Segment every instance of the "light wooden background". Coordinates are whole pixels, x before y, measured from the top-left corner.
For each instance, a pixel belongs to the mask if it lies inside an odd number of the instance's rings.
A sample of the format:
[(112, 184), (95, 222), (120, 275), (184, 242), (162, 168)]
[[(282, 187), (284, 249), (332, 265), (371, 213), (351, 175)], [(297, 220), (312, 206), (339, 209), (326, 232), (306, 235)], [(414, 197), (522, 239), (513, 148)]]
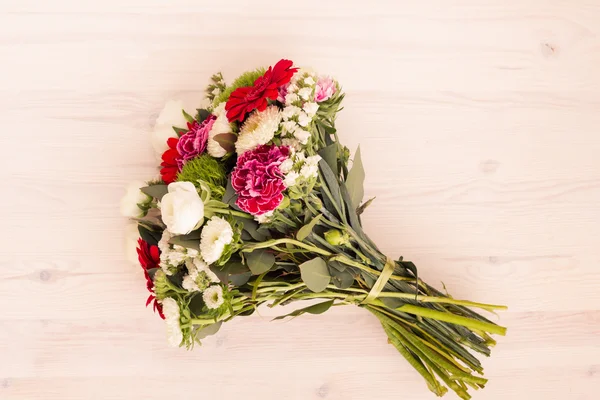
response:
[(0, 245), (0, 399), (337, 399), (350, 400), (433, 399), (421, 379), (389, 345), (373, 317), (355, 308), (338, 308), (323, 316), (302, 317), (287, 323), (269, 323), (273, 310), (228, 324), (194, 353), (167, 348), (162, 321), (144, 306), (146, 289), (140, 268), (127, 263), (123, 254), (123, 221), (117, 205), (128, 180), (154, 177), (156, 164), (147, 133), (166, 99), (180, 98), (193, 105), (198, 102), (210, 74), (220, 69), (229, 81), (245, 69), (270, 64), (283, 57), (333, 75), (342, 82), (348, 97), (338, 122), (342, 138), (352, 149), (360, 142), (367, 171), (366, 194), (378, 197), (365, 216), (367, 231), (391, 255), (415, 260), (423, 276), (432, 283), (444, 282), (454, 297), (510, 305), (497, 319), (510, 329), (485, 365), (490, 384), (475, 399), (597, 399), (600, 382), (600, 1), (592, 0), (323, 1), (79, 0), (0, 1), (0, 149), (2, 231)]

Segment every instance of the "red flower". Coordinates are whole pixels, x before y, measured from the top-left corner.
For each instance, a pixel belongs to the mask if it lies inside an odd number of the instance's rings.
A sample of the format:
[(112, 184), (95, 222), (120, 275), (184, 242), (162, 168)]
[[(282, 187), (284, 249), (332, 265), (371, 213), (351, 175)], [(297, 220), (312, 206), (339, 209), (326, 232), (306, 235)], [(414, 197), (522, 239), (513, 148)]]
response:
[(160, 258), (160, 249), (155, 245), (151, 245), (139, 237), (137, 246), (138, 259), (144, 271), (145, 276), (147, 280), (147, 288), (151, 293), (146, 302), (146, 307), (154, 300), (153, 309), (158, 312), (162, 319), (165, 319), (162, 308), (162, 306), (157, 300), (154, 294), (154, 284), (149, 274), (148, 270), (152, 269), (159, 268)]
[(280, 147), (273, 145), (260, 145), (256, 149), (243, 153), (237, 160), (237, 164), (231, 175), (232, 186), (238, 195), (236, 203), (241, 209), (253, 215), (260, 215), (273, 210), (280, 204), (284, 197), (282, 192), (286, 189), (283, 179), (283, 174), (278, 167), (289, 157), (289, 148), (285, 146)]
[(177, 150), (178, 138), (168, 138), (167, 143), (170, 148), (163, 153), (160, 173), (164, 182), (167, 184), (174, 182), (180, 169), (178, 160), (180, 160), (181, 156)]
[(227, 117), (230, 122), (236, 120), (243, 121), (246, 114), (252, 112), (255, 108), (260, 111), (264, 111), (268, 105), (267, 99), (276, 100), (278, 96), (278, 88), (288, 83), (298, 68), (292, 68), (293, 62), (289, 60), (281, 59), (274, 67), (270, 67), (261, 77), (257, 78), (252, 86), (237, 88), (230, 96), (226, 104)]

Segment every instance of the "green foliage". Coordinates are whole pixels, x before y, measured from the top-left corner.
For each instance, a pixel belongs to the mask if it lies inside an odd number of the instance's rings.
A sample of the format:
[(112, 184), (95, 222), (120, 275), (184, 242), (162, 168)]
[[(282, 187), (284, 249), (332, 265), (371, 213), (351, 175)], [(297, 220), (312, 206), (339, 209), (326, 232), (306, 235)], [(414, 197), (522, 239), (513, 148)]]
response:
[(225, 166), (219, 161), (207, 154), (204, 154), (187, 162), (177, 176), (177, 181), (188, 181), (193, 183), (196, 187), (200, 187), (199, 180), (205, 182), (211, 190), (211, 195), (219, 199), (221, 199), (225, 193), (225, 186), (227, 182)]
[(222, 102), (227, 100), (233, 91), (238, 88), (243, 87), (252, 86), (254, 82), (258, 77), (262, 76), (265, 72), (265, 68), (260, 68), (252, 71), (248, 71), (244, 73), (240, 76), (229, 86), (223, 91), (214, 99), (213, 106), (216, 107)]

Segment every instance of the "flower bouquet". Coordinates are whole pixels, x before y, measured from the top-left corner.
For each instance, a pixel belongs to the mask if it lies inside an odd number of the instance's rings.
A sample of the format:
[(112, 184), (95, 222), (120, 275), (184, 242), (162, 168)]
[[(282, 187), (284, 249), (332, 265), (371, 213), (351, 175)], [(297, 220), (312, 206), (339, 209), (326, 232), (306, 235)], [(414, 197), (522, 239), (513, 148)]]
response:
[(209, 335), (216, 333), (223, 322), (254, 313), (263, 303), (271, 307), (309, 299), (311, 304), (275, 319), (323, 313), (333, 306), (355, 305), (373, 314), (380, 322), (392, 345), (417, 371), (436, 395), (441, 396), (450, 388), (464, 399), (470, 398), (468, 388), (483, 388), (487, 381), (475, 352), (488, 356), (495, 342), (491, 334), (505, 335), (505, 330), (472, 309), (491, 311), (505, 307), (455, 299), (422, 281), (413, 262), (385, 256), (363, 230), (360, 216), (373, 199), (363, 202), (365, 174), (358, 149), (350, 162), (350, 151), (339, 142), (334, 122), (344, 96), (338, 83), (332, 78), (294, 67), (290, 60), (281, 60), (271, 67), (246, 72), (228, 85), (220, 73), (213, 76), (207, 90), (208, 106), (187, 114), (178, 102), (169, 102), (159, 116), (153, 134), (153, 145), (162, 156), (159, 178), (145, 183), (132, 183), (121, 204), (122, 212), (136, 222), (139, 233), (137, 253), (150, 293), (147, 301), (166, 323), (170, 345), (191, 348)]

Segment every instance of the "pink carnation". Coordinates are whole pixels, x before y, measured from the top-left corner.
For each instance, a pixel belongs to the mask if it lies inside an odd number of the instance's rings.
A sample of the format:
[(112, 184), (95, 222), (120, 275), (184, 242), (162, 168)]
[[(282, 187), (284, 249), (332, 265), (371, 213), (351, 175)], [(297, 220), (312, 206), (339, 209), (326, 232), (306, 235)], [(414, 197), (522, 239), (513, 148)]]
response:
[(192, 123), (188, 123), (188, 131), (180, 137), (177, 146), (177, 150), (181, 157), (177, 162), (180, 169), (187, 161), (194, 158), (205, 151), (207, 144), (209, 133), (217, 117), (211, 114), (201, 123), (195, 121)]
[(334, 80), (330, 77), (320, 77), (316, 85), (315, 90), (315, 94), (314, 98), (315, 102), (322, 102), (327, 100), (333, 96), (336, 92), (336, 88)]
[(283, 199), (283, 192), (286, 187), (283, 181), (283, 174), (278, 166), (289, 157), (289, 148), (285, 146), (267, 145), (261, 145), (253, 150), (244, 152), (237, 160), (236, 168), (232, 171), (231, 179), (232, 185), (238, 196), (236, 203), (242, 210), (253, 215), (261, 215), (277, 208)]

